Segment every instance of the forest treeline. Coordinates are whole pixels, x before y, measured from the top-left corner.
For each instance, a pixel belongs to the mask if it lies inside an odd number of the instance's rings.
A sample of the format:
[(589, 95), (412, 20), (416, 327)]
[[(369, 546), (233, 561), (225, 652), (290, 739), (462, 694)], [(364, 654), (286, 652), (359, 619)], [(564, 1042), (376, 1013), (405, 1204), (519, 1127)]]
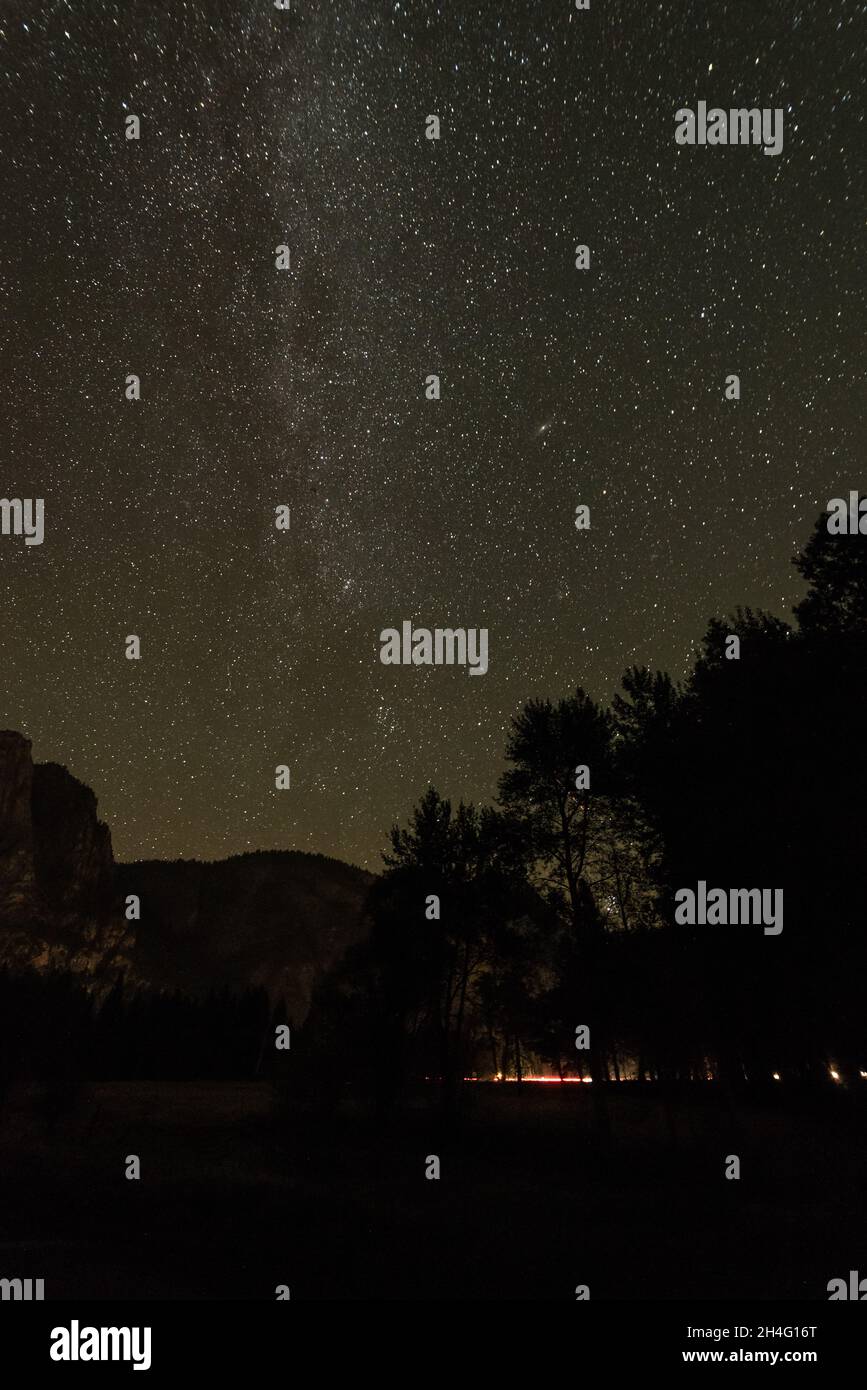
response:
[(181, 992), (162, 992), (134, 985), (120, 972), (109, 985), (58, 968), (46, 971), (0, 969), (0, 1100), (12, 1082), (31, 1082), (58, 1094), (81, 1080), (174, 1079), (246, 1079), (276, 1075), (282, 1054), (275, 1055), (274, 1041), (277, 1027), (288, 1023), (283, 1005), (271, 1003), (264, 989), (222, 990), (197, 999)]
[[(720, 1080), (733, 1085), (780, 1080), (843, 1084), (867, 1074), (865, 1014), (865, 745), (862, 728), (867, 672), (867, 536), (830, 534), (823, 516), (795, 564), (808, 588), (791, 625), (766, 613), (740, 609), (727, 621), (711, 620), (687, 680), (678, 685), (664, 672), (630, 668), (608, 709), (579, 689), (561, 699), (532, 699), (512, 722), (495, 806), (456, 805), (428, 787), (404, 827), (393, 827), (383, 875), (370, 892), (371, 932), (319, 989), (308, 1031), (321, 1071), (373, 1089), (386, 1110), (420, 1079), (437, 1079), (449, 1104), (465, 1077), (521, 1077), (531, 1073), (592, 1076), (602, 1106), (600, 1079)], [(785, 927), (776, 937), (755, 926), (684, 926), (675, 924), (675, 892), (703, 881), (710, 887), (784, 889)], [(576, 1029), (589, 1028), (589, 1048), (576, 1048)]]

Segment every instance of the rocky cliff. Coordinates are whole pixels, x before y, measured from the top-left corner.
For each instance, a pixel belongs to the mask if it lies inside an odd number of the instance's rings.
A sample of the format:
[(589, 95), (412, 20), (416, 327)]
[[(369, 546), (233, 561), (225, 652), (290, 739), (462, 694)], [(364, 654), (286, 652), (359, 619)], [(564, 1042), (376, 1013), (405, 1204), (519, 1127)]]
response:
[(127, 965), (131, 936), (120, 909), (109, 829), (97, 819), (95, 794), (57, 763), (33, 765), (30, 741), (15, 731), (0, 731), (0, 961), (7, 964), (50, 965), (82, 972)]
[(0, 731), (0, 920), (32, 910), (35, 900), (35, 876), (32, 821), (32, 800), (33, 766), (30, 753), (30, 742), (21, 735), (11, 731)]
[[(262, 984), (274, 998), (283, 997), (297, 1025), (306, 1015), (315, 982), (364, 933), (363, 906), (373, 876), (331, 858), (287, 851), (253, 853), (214, 863), (149, 861), (115, 865), (109, 829), (98, 819), (95, 794), (57, 763), (32, 763), (30, 741), (14, 731), (0, 731), (0, 964), (59, 967), (93, 975), (95, 979), (113, 979), (122, 968), (131, 982), (192, 993)], [(134, 895), (138, 900), (138, 916), (128, 920), (127, 902)]]

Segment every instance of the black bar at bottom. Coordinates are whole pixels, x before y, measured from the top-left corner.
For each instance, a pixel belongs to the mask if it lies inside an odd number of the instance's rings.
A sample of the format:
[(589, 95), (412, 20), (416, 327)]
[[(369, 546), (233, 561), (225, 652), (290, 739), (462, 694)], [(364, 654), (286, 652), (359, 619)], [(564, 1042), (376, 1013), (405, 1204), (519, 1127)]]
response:
[(801, 1365), (826, 1372), (859, 1365), (864, 1348), (867, 1313), (858, 1303), (773, 1302), (725, 1303), (580, 1302), (549, 1312), (527, 1302), (525, 1314), (492, 1308), (490, 1304), (469, 1305), (456, 1318), (439, 1308), (417, 1312), (404, 1302), (384, 1313), (369, 1312), (360, 1323), (354, 1313), (292, 1300), (284, 1302), (87, 1302), (5, 1303), (0, 1306), (0, 1370), (7, 1381), (14, 1367), (16, 1385), (39, 1373), (61, 1382), (81, 1373), (95, 1379), (108, 1368), (114, 1377), (137, 1374), (142, 1383), (170, 1383), (187, 1374), (290, 1376), (303, 1370), (306, 1382), (318, 1373), (331, 1375), (343, 1359), (354, 1377), (391, 1364), (405, 1377), (429, 1379), (440, 1364), (445, 1384), (458, 1373), (467, 1353), (478, 1349), (489, 1373), (503, 1359), (513, 1379), (524, 1372), (514, 1357), (529, 1357), (534, 1377), (552, 1370), (552, 1356), (566, 1355), (576, 1374), (663, 1371), (689, 1365)]

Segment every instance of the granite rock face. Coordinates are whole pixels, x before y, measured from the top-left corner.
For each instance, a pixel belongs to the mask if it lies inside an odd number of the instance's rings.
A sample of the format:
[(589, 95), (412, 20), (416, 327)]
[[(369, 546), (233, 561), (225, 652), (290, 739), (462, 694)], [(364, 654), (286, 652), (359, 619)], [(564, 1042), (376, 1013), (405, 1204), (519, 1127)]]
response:
[(30, 742), (20, 734), (10, 731), (0, 731), (0, 917), (30, 910), (35, 902), (35, 876), (31, 804), (33, 775)]
[(91, 789), (75, 779), (60, 764), (36, 764), (33, 770), (32, 813), (35, 871), (40, 890), (53, 910), (64, 912), (99, 913), (111, 908), (115, 892), (115, 869), (109, 828), (96, 817), (97, 800)]
[(109, 829), (97, 818), (95, 794), (58, 764), (33, 765), (30, 741), (14, 731), (0, 731), (0, 964), (63, 968), (83, 973), (126, 967), (131, 936), (119, 905)]

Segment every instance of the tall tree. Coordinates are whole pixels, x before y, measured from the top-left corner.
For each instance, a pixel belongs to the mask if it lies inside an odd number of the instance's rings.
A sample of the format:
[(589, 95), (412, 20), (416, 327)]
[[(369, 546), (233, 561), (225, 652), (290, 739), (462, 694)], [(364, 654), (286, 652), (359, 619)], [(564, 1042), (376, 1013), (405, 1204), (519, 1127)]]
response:
[(605, 803), (615, 790), (611, 717), (578, 688), (574, 695), (558, 702), (532, 700), (513, 721), (505, 755), (510, 765), (498, 784), (500, 801), (506, 812), (527, 828), (537, 882), (556, 905), (569, 929), (577, 977), (575, 981), (576, 1013), (579, 999), (587, 1017), (577, 1017), (574, 1023), (590, 1025), (590, 1057), (597, 1131), (606, 1143), (610, 1130), (607, 1101), (608, 1061), (604, 1027), (604, 1000), (600, 997), (599, 972), (603, 920), (591, 884), (594, 843), (602, 826)]
[(460, 803), (456, 809), (430, 787), (412, 813), (409, 828), (392, 827), (390, 852), (383, 856), (386, 866), (374, 913), (375, 935), (382, 965), (381, 978), (390, 1018), (401, 1012), (400, 1028), (405, 1028), (410, 1010), (435, 1029), (444, 1110), (451, 1115), (471, 1053), (474, 1027), (480, 1012), (479, 986), (482, 977), (496, 971), (498, 961), (504, 960), (511, 921), (533, 912), (525, 874), (526, 844), (514, 822), (493, 810)]

